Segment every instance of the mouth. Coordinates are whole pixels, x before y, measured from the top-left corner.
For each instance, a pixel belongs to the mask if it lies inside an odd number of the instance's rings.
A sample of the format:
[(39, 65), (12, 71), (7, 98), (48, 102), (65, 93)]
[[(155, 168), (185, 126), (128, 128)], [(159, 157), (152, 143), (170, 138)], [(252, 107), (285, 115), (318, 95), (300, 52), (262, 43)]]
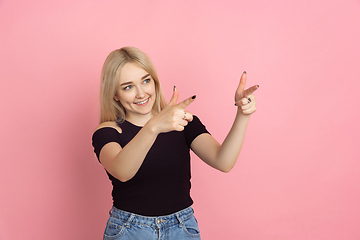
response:
[(139, 106), (141, 106), (145, 105), (149, 102), (149, 98), (147, 98), (147, 99), (141, 102), (133, 103)]

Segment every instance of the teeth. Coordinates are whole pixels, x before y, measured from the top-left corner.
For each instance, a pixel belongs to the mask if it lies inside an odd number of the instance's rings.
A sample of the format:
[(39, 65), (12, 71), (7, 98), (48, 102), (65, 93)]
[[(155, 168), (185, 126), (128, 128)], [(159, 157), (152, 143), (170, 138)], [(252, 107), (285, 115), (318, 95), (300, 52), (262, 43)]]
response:
[(147, 99), (142, 102), (137, 103), (135, 104), (139, 104), (140, 105), (145, 103), (149, 100)]

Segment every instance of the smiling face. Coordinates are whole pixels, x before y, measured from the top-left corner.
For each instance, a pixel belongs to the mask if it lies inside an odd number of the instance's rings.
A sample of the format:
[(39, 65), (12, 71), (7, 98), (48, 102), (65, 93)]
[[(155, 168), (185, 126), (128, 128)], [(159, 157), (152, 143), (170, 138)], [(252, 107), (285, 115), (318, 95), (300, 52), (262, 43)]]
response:
[(137, 65), (133, 63), (126, 63), (122, 68), (120, 73), (118, 89), (114, 98), (117, 102), (118, 100), (125, 109), (125, 119), (133, 123), (138, 125), (142, 125), (146, 123), (152, 116), (152, 111), (156, 96), (155, 83), (150, 74), (142, 68)]

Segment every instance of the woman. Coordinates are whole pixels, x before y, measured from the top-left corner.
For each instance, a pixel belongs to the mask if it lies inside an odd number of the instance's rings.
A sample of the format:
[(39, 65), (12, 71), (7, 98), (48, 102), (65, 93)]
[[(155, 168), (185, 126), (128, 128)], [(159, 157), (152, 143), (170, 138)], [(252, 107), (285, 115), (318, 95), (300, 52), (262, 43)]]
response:
[(250, 115), (256, 110), (256, 102), (253, 93), (259, 86), (253, 86), (245, 91), (246, 73), (242, 74), (239, 86), (235, 94), (235, 104), (238, 109), (233, 125), (224, 142), (220, 145), (209, 133), (197, 117), (184, 109), (196, 99), (195, 95), (177, 104), (179, 93), (175, 85), (170, 103), (166, 104), (156, 71), (150, 59), (141, 51), (132, 47), (124, 47), (109, 54), (103, 66), (101, 88), (101, 114), (100, 123), (93, 135), (93, 142), (94, 150), (100, 162), (104, 167), (113, 185), (113, 204), (104, 234), (104, 239), (174, 239), (178, 240), (187, 239), (200, 239), (200, 232), (191, 207), (193, 202), (190, 196), (190, 149), (206, 163), (214, 168), (224, 172), (230, 171), (235, 164), (240, 152), (243, 143), (245, 132)]

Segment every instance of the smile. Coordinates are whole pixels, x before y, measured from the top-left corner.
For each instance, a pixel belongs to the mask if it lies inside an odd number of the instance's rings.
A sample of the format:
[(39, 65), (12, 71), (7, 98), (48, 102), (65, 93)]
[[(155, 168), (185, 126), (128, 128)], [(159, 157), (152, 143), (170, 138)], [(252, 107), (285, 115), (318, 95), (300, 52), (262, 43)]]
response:
[(149, 98), (141, 102), (135, 103), (137, 105), (145, 105), (149, 100)]

